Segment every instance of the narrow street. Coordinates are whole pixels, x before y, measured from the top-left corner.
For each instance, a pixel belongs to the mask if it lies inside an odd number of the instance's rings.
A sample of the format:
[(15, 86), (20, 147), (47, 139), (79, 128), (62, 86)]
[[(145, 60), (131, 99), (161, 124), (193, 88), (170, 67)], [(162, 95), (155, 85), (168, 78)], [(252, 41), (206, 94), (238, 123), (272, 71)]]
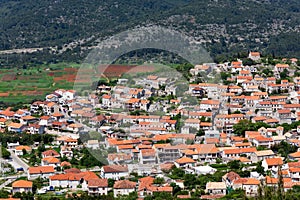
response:
[(29, 167), (29, 165), (27, 164), (21, 159), (11, 150), (8, 151), (12, 154), (11, 155), (12, 160), (13, 161), (9, 162), (15, 169), (19, 168), (23, 168), (25, 173), (27, 173), (27, 171)]

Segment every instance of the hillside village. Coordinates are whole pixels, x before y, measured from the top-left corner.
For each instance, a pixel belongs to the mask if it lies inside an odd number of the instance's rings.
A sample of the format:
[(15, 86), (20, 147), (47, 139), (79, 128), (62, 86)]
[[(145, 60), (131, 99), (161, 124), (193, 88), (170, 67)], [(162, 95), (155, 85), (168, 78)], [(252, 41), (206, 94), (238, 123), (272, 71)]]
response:
[[(145, 77), (134, 79), (136, 87), (128, 84), (128, 79), (120, 77), (115, 85), (102, 83), (91, 93), (86, 96), (79, 95), (78, 91), (59, 89), (48, 95), (41, 101), (35, 101), (27, 107), (18, 108), (8, 107), (0, 111), (0, 126), (3, 158), (1, 163), (4, 182), (0, 182), (1, 194), (11, 195), (12, 199), (42, 197), (49, 194), (67, 198), (104, 199), (222, 199), (251, 198), (267, 195), (266, 188), (273, 188), (269, 191), (282, 191), (281, 196), (300, 189), (300, 121), (300, 70), (297, 59), (278, 59), (271, 64), (257, 52), (250, 52), (248, 58), (252, 65), (245, 64), (241, 59), (223, 64), (209, 63), (193, 66), (189, 71), (189, 81), (187, 90), (182, 97), (177, 96), (179, 92), (170, 77), (162, 77), (150, 74)], [(208, 83), (200, 79), (203, 73), (208, 74), (213, 71), (217, 71), (222, 79), (217, 83)]]

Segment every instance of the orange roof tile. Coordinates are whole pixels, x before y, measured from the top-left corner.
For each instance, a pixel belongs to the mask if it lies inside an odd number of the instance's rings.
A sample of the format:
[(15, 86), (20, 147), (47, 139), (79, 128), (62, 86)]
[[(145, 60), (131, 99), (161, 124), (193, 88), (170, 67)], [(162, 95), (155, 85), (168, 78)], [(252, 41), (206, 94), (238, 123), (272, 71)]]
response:
[(266, 177), (266, 181), (265, 179), (266, 183), (267, 184), (278, 184), (278, 179), (273, 177), (267, 176)]
[(54, 167), (52, 166), (39, 166), (37, 167), (30, 167), (28, 168), (29, 174), (39, 174), (44, 173), (42, 174), (49, 173), (54, 173)]
[(19, 180), (14, 182), (13, 181), (12, 186), (14, 188), (32, 188), (33, 182), (24, 180)]
[(176, 162), (180, 164), (192, 163), (196, 163), (196, 161), (190, 158), (186, 157), (183, 157), (178, 159), (174, 162)]
[(259, 142), (268, 142), (269, 140), (269, 142), (274, 140), (272, 138), (268, 138), (263, 136), (258, 136), (253, 138)]
[(26, 120), (31, 120), (36, 119), (36, 118), (30, 115), (26, 115), (26, 116), (21, 117), (21, 119)]
[(43, 161), (48, 163), (49, 164), (55, 164), (60, 163), (60, 160), (58, 158), (52, 157), (47, 157), (42, 159)]
[(290, 157), (296, 158), (300, 158), (300, 152), (298, 150), (297, 152), (289, 154)]
[(128, 180), (119, 180), (121, 181), (116, 181), (114, 184), (113, 188), (116, 189), (134, 189), (136, 187), (136, 183)]
[(111, 173), (124, 172), (128, 172), (128, 168), (127, 166), (117, 165), (106, 165), (108, 166), (103, 166), (103, 169), (105, 173)]
[(300, 172), (300, 168), (296, 168), (292, 167), (288, 169), (290, 170), (289, 171), (292, 173)]
[(300, 162), (289, 162), (287, 163), (290, 168), (293, 167), (299, 167), (300, 169)]
[(142, 149), (141, 152), (142, 156), (155, 156), (156, 151), (154, 150), (156, 149)]
[(133, 145), (119, 145), (117, 146), (119, 150), (126, 149), (133, 149), (134, 148)]
[(108, 179), (91, 179), (90, 181), (89, 179), (88, 186), (90, 188), (101, 188), (108, 187)]
[(20, 145), (22, 146), (18, 146), (14, 149), (19, 150), (20, 150), (20, 151), (24, 149), (27, 151), (31, 151), (31, 147), (27, 146), (26, 146)]
[(20, 128), (24, 125), (20, 123), (15, 123), (13, 122), (8, 125), (10, 127), (19, 129)]
[(275, 166), (282, 165), (283, 164), (283, 160), (280, 158), (266, 158), (265, 160), (268, 166)]

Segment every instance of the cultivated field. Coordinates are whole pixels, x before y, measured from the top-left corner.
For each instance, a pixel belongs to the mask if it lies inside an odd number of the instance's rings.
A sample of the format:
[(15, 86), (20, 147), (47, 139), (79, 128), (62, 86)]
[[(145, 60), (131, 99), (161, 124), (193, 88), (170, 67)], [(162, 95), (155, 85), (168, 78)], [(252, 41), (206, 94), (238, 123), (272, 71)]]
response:
[(36, 67), (32, 67), (25, 69), (0, 69), (0, 101), (8, 103), (29, 102), (35, 99), (44, 99), (45, 94), (49, 93), (59, 88), (69, 89), (73, 89), (73, 84), (76, 77), (77, 70), (80, 65), (76, 64), (57, 64), (53, 65)]
[[(58, 64), (53, 64), (46, 66), (32, 67), (25, 69), (0, 69), (0, 102), (11, 103), (17, 103), (21, 102), (25, 103), (29, 103), (34, 100), (43, 100), (46, 94), (50, 93), (59, 88), (64, 89), (73, 89), (75, 79), (77, 83), (81, 83), (88, 82), (90, 77), (93, 70), (89, 68), (85, 69), (83, 74), (82, 72), (77, 77), (77, 73), (81, 65), (80, 64), (60, 63)], [(111, 65), (106, 68), (104, 72), (100, 69), (106, 78), (118, 78), (125, 74), (136, 74), (144, 72), (149, 72), (154, 71), (154, 67), (137, 66), (125, 65)], [(100, 79), (102, 75), (99, 74), (98, 78)]]

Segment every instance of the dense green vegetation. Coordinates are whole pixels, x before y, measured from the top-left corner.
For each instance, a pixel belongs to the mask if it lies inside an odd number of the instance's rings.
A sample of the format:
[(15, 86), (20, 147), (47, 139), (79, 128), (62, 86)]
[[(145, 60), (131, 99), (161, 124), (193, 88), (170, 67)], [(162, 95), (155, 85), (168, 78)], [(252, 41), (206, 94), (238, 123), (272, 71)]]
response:
[(257, 130), (262, 127), (269, 128), (271, 127), (267, 124), (263, 122), (252, 123), (251, 121), (244, 119), (245, 120), (240, 120), (238, 123), (233, 126), (234, 133), (239, 136), (245, 136), (245, 131), (257, 131)]
[(33, 145), (35, 141), (43, 144), (50, 144), (53, 140), (54, 142), (54, 136), (49, 134), (34, 134), (18, 133), (12, 133), (6, 132), (8, 133), (4, 133), (0, 134), (0, 140), (3, 146), (3, 147), (7, 147), (7, 142), (13, 143), (18, 142), (22, 145)]
[(278, 144), (276, 144), (270, 148), (274, 151), (274, 152), (279, 154), (283, 157), (287, 158), (288, 156), (288, 154), (293, 153), (297, 151), (298, 147), (294, 145), (292, 145), (285, 141), (282, 141)]
[[(213, 57), (219, 60), (223, 60), (222, 55), (229, 56), (242, 50), (247, 51), (256, 49), (268, 54), (279, 56), (300, 56), (298, 31), (300, 2), (296, 0), (258, 1), (246, 1), (226, 0), (222, 1), (192, 0), (165, 0), (161, 1), (155, 0), (126, 1), (122, 0), (115, 1), (111, 0), (101, 1), (92, 0), (88, 1), (48, 1), (40, 0), (36, 1), (30, 0), (0, 0), (0, 6), (0, 46), (1, 50), (38, 47), (43, 49), (30, 55), (18, 54), (0, 55), (0, 66), (15, 65), (20, 66), (25, 62), (40, 64), (42, 60), (47, 62), (70, 61), (79, 61), (86, 56), (85, 48), (96, 44), (96, 39), (105, 37), (139, 25), (148, 24), (159, 24), (165, 26), (170, 26), (187, 33), (198, 40), (202, 40), (203, 45), (209, 49)], [(82, 40), (80, 44), (74, 44), (71, 48), (64, 45)]]

